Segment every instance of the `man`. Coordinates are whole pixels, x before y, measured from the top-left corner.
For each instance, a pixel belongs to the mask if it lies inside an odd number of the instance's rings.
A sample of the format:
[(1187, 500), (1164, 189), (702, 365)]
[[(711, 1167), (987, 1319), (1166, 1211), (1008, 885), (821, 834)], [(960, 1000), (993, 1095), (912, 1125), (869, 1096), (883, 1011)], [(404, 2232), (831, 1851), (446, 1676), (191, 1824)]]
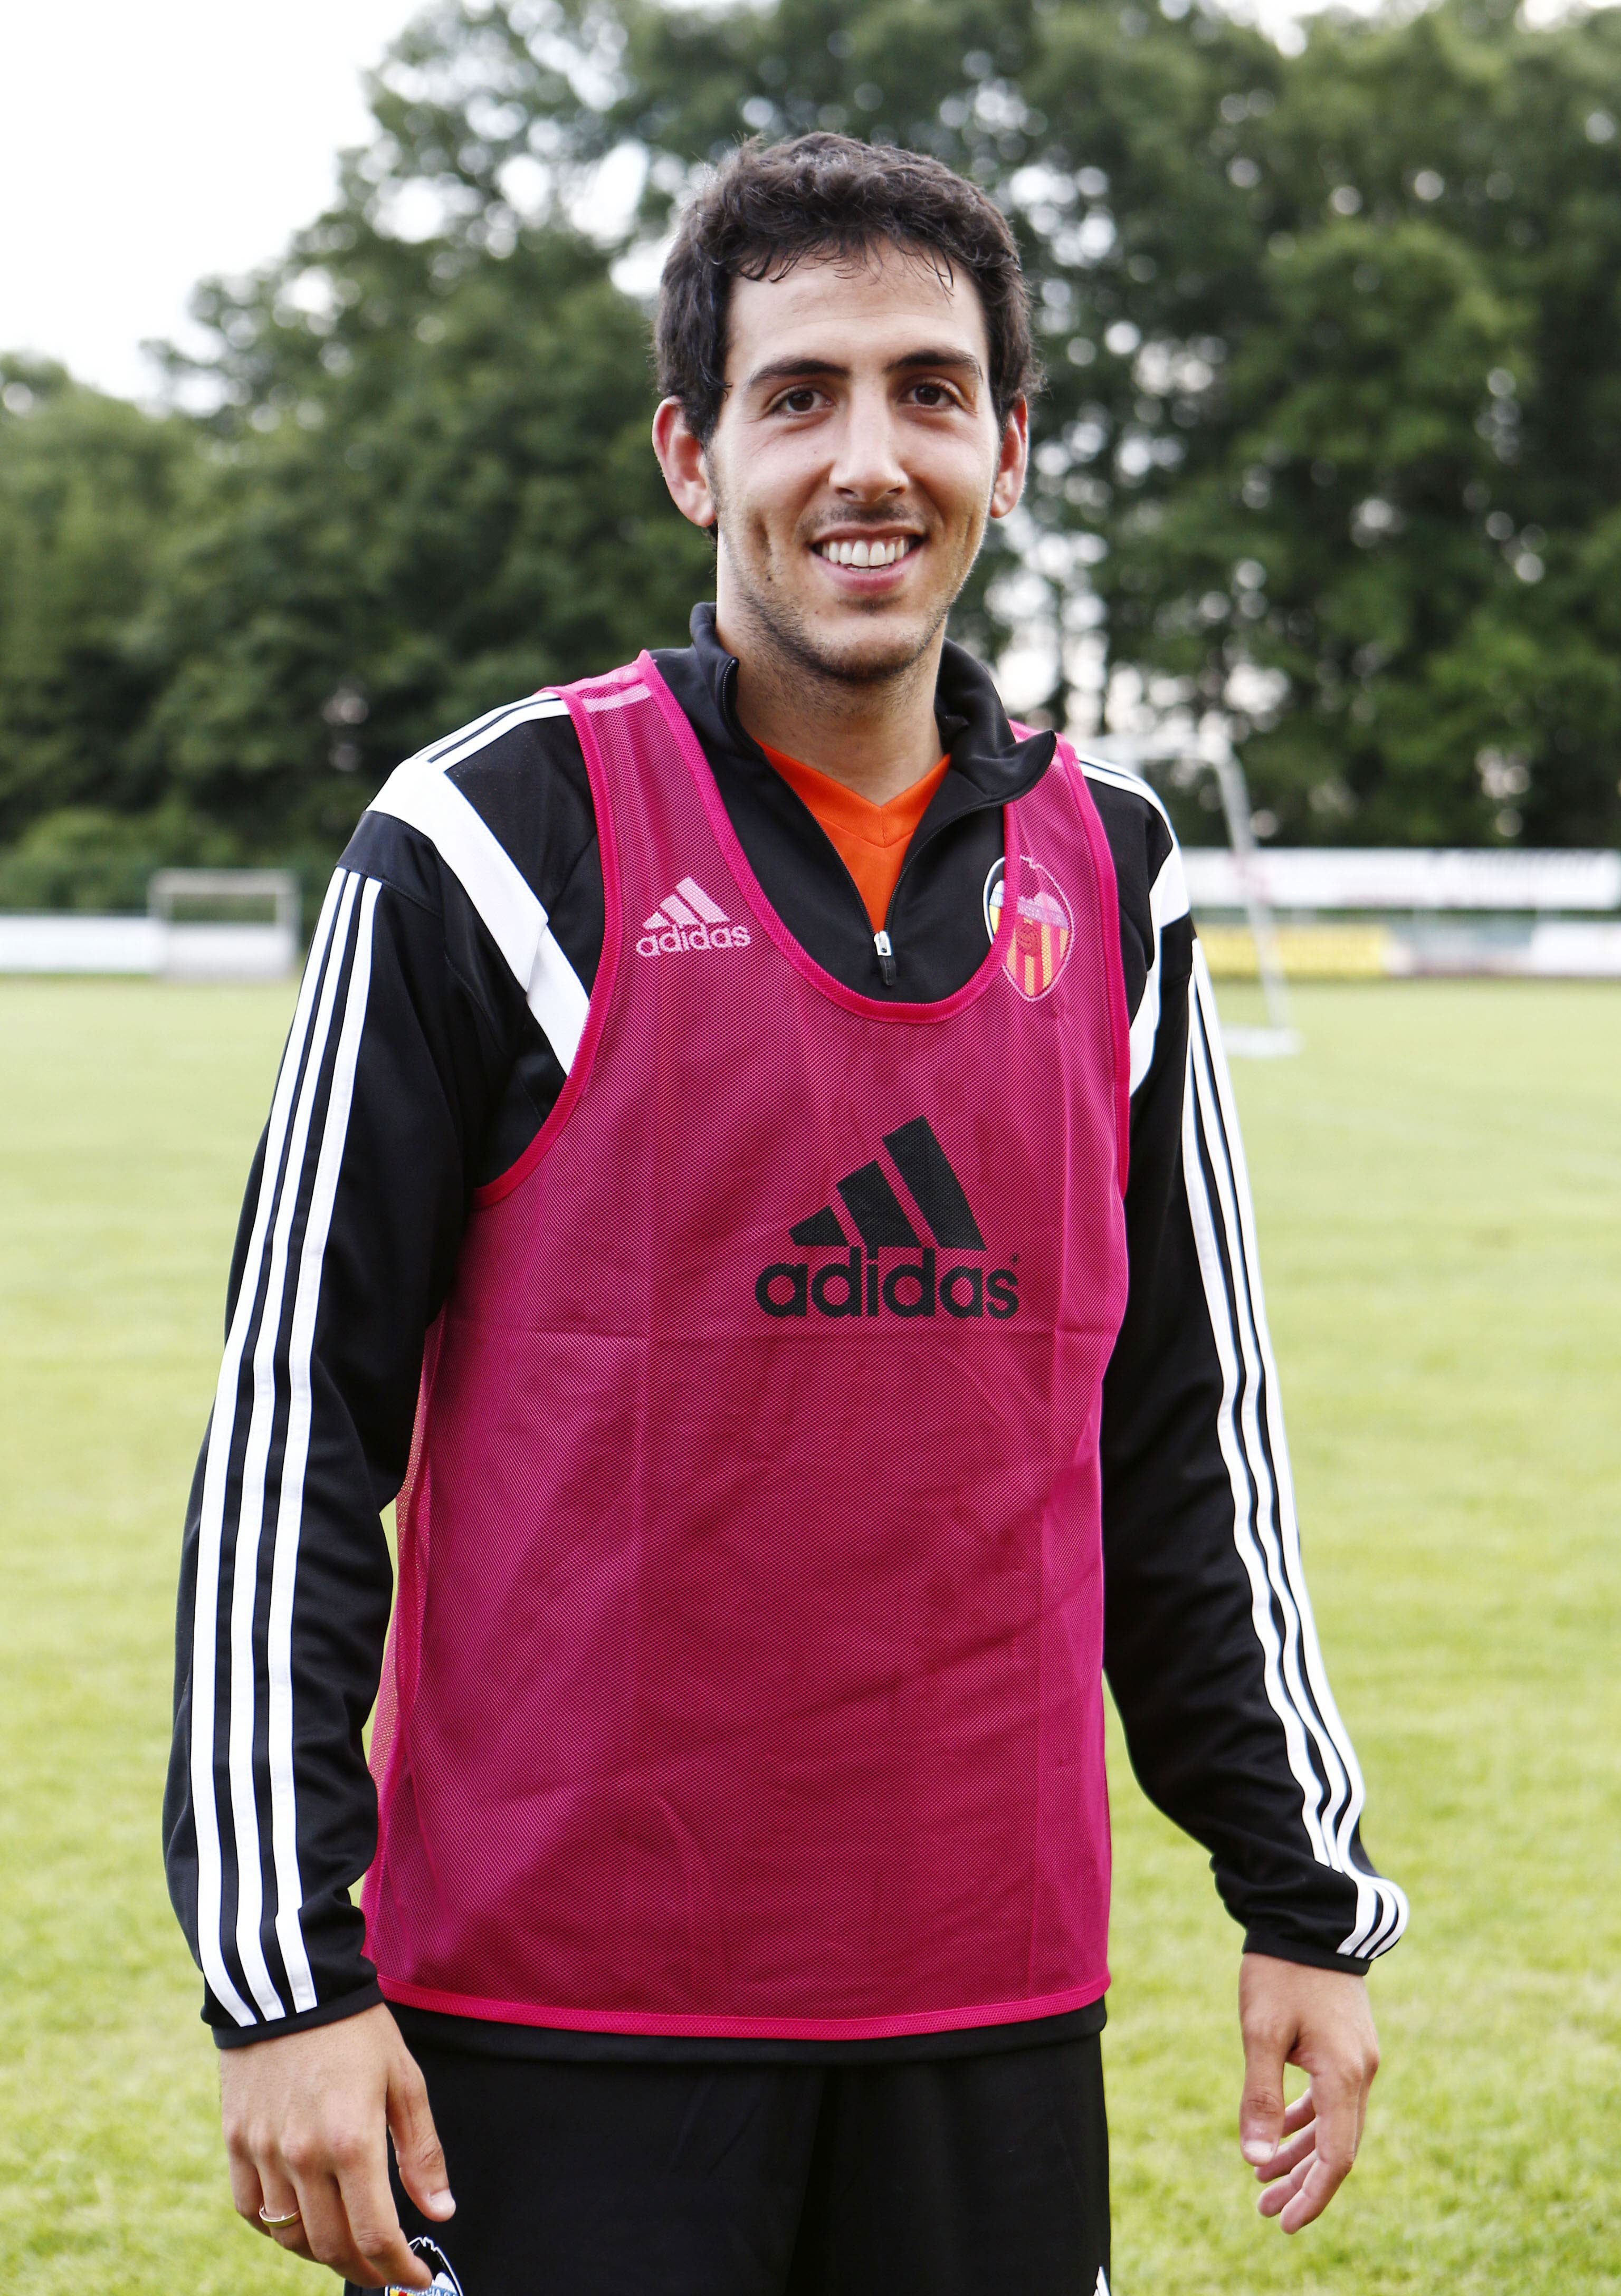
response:
[[(694, 612), (692, 645), (497, 711), (399, 769), (360, 825), (326, 899), (243, 1220), (225, 1360), (187, 1529), (168, 1841), (173, 1893), (206, 1977), (236, 2206), (286, 2247), (369, 2284), (461, 2286), (466, 2296), (1107, 2290), (1107, 2158), (1099, 2058), (1107, 1883), (1100, 1660), (1148, 1792), (1205, 1843), (1245, 1938), (1241, 2141), (1286, 2231), (1319, 2215), (1353, 2162), (1377, 2055), (1362, 1979), (1406, 1914), (1360, 1847), (1361, 1778), (1324, 1681), (1304, 1589), (1234, 1114), (1171, 835), (1148, 791), (1006, 720), (987, 675), (943, 633), (987, 527), (1019, 500), (1033, 362), (1017, 254), (994, 207), (935, 162), (818, 135), (735, 154), (685, 216), (662, 283), (655, 449), (679, 510), (717, 537), (716, 603)], [(400, 1587), (384, 1669), (391, 1578), (378, 1510), (399, 1489)], [(383, 1671), (370, 1774), (360, 1741)], [(1284, 2062), (1312, 2081), (1286, 2113)]]

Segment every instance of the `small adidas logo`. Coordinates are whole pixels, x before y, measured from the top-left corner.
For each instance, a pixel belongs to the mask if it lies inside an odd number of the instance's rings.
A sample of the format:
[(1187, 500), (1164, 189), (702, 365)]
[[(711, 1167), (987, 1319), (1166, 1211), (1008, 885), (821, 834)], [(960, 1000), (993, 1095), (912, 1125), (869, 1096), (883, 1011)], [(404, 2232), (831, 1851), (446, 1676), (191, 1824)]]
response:
[[(754, 1288), (760, 1308), (774, 1317), (806, 1316), (812, 1308), (827, 1318), (875, 1317), (885, 1312), (907, 1319), (944, 1313), (959, 1319), (1011, 1317), (1018, 1313), (1017, 1271), (1010, 1266), (988, 1270), (968, 1262), (940, 1270), (939, 1251), (984, 1253), (988, 1248), (961, 1183), (926, 1119), (918, 1118), (882, 1136), (890, 1168), (876, 1158), (835, 1183), (844, 1217), (831, 1202), (792, 1226), (789, 1238), (803, 1250), (832, 1250), (845, 1255), (811, 1273), (810, 1262), (777, 1262), (762, 1270)], [(890, 1250), (914, 1250), (919, 1256), (882, 1266), (879, 1254)], [(901, 1183), (910, 1208), (889, 1177), (892, 1169)], [(925, 1244), (919, 1220), (933, 1241)], [(860, 1242), (851, 1241), (846, 1218)]]
[(676, 889), (646, 920), (636, 947), (646, 957), (691, 951), (738, 948), (750, 945), (748, 928), (732, 923), (723, 911), (689, 875), (680, 880)]

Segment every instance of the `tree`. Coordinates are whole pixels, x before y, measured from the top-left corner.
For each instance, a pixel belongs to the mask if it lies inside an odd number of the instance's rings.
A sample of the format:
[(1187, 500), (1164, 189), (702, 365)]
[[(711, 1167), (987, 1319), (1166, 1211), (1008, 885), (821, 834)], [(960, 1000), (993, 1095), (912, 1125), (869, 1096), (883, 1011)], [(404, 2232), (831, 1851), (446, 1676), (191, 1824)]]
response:
[(642, 320), (608, 279), (605, 255), (577, 234), (551, 227), (520, 234), (504, 252), (391, 238), (349, 208), (304, 234), (290, 260), (235, 297), (214, 288), (205, 307), (218, 332), (216, 467), (205, 512), (170, 555), (157, 633), (174, 668), (147, 726), (146, 750), (199, 810), (243, 826), (258, 845), (289, 833), (330, 849), (391, 765), (448, 728), (544, 682), (606, 667), (645, 643), (680, 642), (691, 599), (709, 580), (708, 545), (673, 512), (646, 445), (649, 390)]
[[(737, 137), (823, 125), (932, 151), (987, 185), (1021, 235), (1048, 368), (1026, 508), (988, 553), (955, 627), (994, 655), (1018, 640), (1026, 689), (1055, 720), (1214, 716), (1239, 743), (1264, 832), (1300, 840), (1621, 841), (1621, 16), (1608, 10), (1526, 30), (1504, 0), (1449, 0), (1418, 16), (1315, 19), (1297, 55), (1197, 0), (728, 0), (698, 10), (639, 0), (442, 0), (393, 49), (374, 80), (374, 136), (346, 160), (333, 208), (246, 285), (200, 291), (212, 352), (173, 365), (178, 412), (160, 420), (10, 364), (21, 412), (0, 416), (0, 899), (26, 881), (59, 898), (100, 837), (129, 882), (144, 856), (325, 859), (397, 758), (514, 693), (679, 637), (689, 602), (709, 589), (708, 546), (671, 509), (649, 452), (645, 299), (673, 203)], [(1189, 791), (1170, 788), (1186, 832), (1214, 833)]]
[(1265, 702), (1243, 746), (1254, 791), (1288, 838), (1606, 843), (1621, 834), (1614, 596), (1608, 579), (1621, 481), (1616, 120), (1621, 114), (1621, 28), (1609, 12), (1527, 33), (1506, 9), (1456, 1), (1404, 23), (1320, 20), (1274, 102), (1224, 100), (1229, 173), (1264, 236), (1253, 319), (1227, 333), (1222, 382), (1200, 414), (1201, 450), (1189, 478), (1119, 520), (1106, 578), (1120, 651), (1228, 695), (1245, 669)]
[(709, 544), (673, 512), (647, 446), (650, 383), (643, 315), (610, 281), (605, 252), (561, 223), (518, 233), (501, 249), (403, 238), (374, 226), (350, 200), (300, 237), (286, 258), (235, 292), (214, 283), (199, 299), (218, 348), (202, 362), (170, 361), (177, 384), (203, 385), (211, 412), (159, 419), (71, 384), (62, 373), (7, 368), (13, 412), (0, 417), (0, 531), (11, 577), (0, 592), (0, 904), (138, 906), (150, 869), (169, 861), (291, 860), (318, 883), (366, 800), (396, 762), (449, 728), (547, 681), (607, 667), (644, 644), (680, 643), (691, 603), (711, 582)]
[(382, 74), (371, 179), (377, 198), (431, 197), (451, 232), (481, 245), (514, 228), (528, 182), (565, 195), (613, 154), (644, 160), (643, 229), (655, 232), (692, 170), (748, 130), (773, 135), (821, 124), (936, 152), (992, 188), (1021, 230), (1049, 359), (1018, 579), (971, 600), (971, 627), (994, 644), (1015, 614), (1053, 633), (1052, 713), (1147, 693), (1160, 709), (1218, 710), (1239, 740), (1265, 826), (1302, 838), (1599, 840), (1621, 834), (1610, 565), (1617, 545), (1617, 119), (1621, 117), (1621, 26), (1609, 11), (1527, 31), (1503, 0), (1452, 0), (1416, 17), (1315, 20), (1298, 57), (1204, 5), (1109, 6), (1090, 0), (778, 0), (778, 5), (671, 11), (646, 0), (498, 0), (427, 16)]
[(133, 762), (133, 743), (161, 681), (159, 667), (139, 642), (138, 624), (151, 601), (164, 538), (199, 455), (199, 440), (184, 420), (157, 421), (115, 398), (75, 384), (59, 365), (0, 357), (0, 841), (15, 837), (31, 819), (62, 807), (140, 803), (156, 797), (157, 788)]

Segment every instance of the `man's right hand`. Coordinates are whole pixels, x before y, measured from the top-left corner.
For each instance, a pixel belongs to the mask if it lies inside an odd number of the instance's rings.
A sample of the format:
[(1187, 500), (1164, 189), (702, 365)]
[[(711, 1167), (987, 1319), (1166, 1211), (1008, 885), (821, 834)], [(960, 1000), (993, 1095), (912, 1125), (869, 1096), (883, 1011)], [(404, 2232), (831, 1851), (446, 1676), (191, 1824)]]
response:
[[(431, 2220), (448, 2219), (455, 2207), (422, 2076), (386, 2006), (377, 2005), (328, 2025), (220, 2052), (222, 2114), (235, 2204), (243, 2218), (291, 2252), (323, 2264), (361, 2286), (429, 2286), (432, 2274), (410, 2250), (399, 2226), (388, 2172), (387, 2136), (391, 2133), (402, 2182), (415, 2204)], [(298, 2214), (289, 2226), (273, 2230), (261, 2221), (260, 2210), (272, 2218)]]

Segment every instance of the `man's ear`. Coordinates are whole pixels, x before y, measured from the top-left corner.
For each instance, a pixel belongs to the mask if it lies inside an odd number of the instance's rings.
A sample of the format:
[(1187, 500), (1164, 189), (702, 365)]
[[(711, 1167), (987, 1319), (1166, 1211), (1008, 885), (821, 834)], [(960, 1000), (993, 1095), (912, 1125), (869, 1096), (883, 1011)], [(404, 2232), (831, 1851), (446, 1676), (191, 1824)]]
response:
[(1029, 456), (1029, 411), (1026, 398), (1021, 394), (1011, 406), (1002, 428), (997, 471), (989, 509), (993, 518), (1006, 517), (1017, 504), (1022, 496)]
[(684, 517), (701, 529), (713, 528), (718, 512), (707, 474), (704, 446), (690, 426), (682, 401), (669, 396), (661, 402), (654, 414), (652, 435), (654, 450), (671, 496)]

